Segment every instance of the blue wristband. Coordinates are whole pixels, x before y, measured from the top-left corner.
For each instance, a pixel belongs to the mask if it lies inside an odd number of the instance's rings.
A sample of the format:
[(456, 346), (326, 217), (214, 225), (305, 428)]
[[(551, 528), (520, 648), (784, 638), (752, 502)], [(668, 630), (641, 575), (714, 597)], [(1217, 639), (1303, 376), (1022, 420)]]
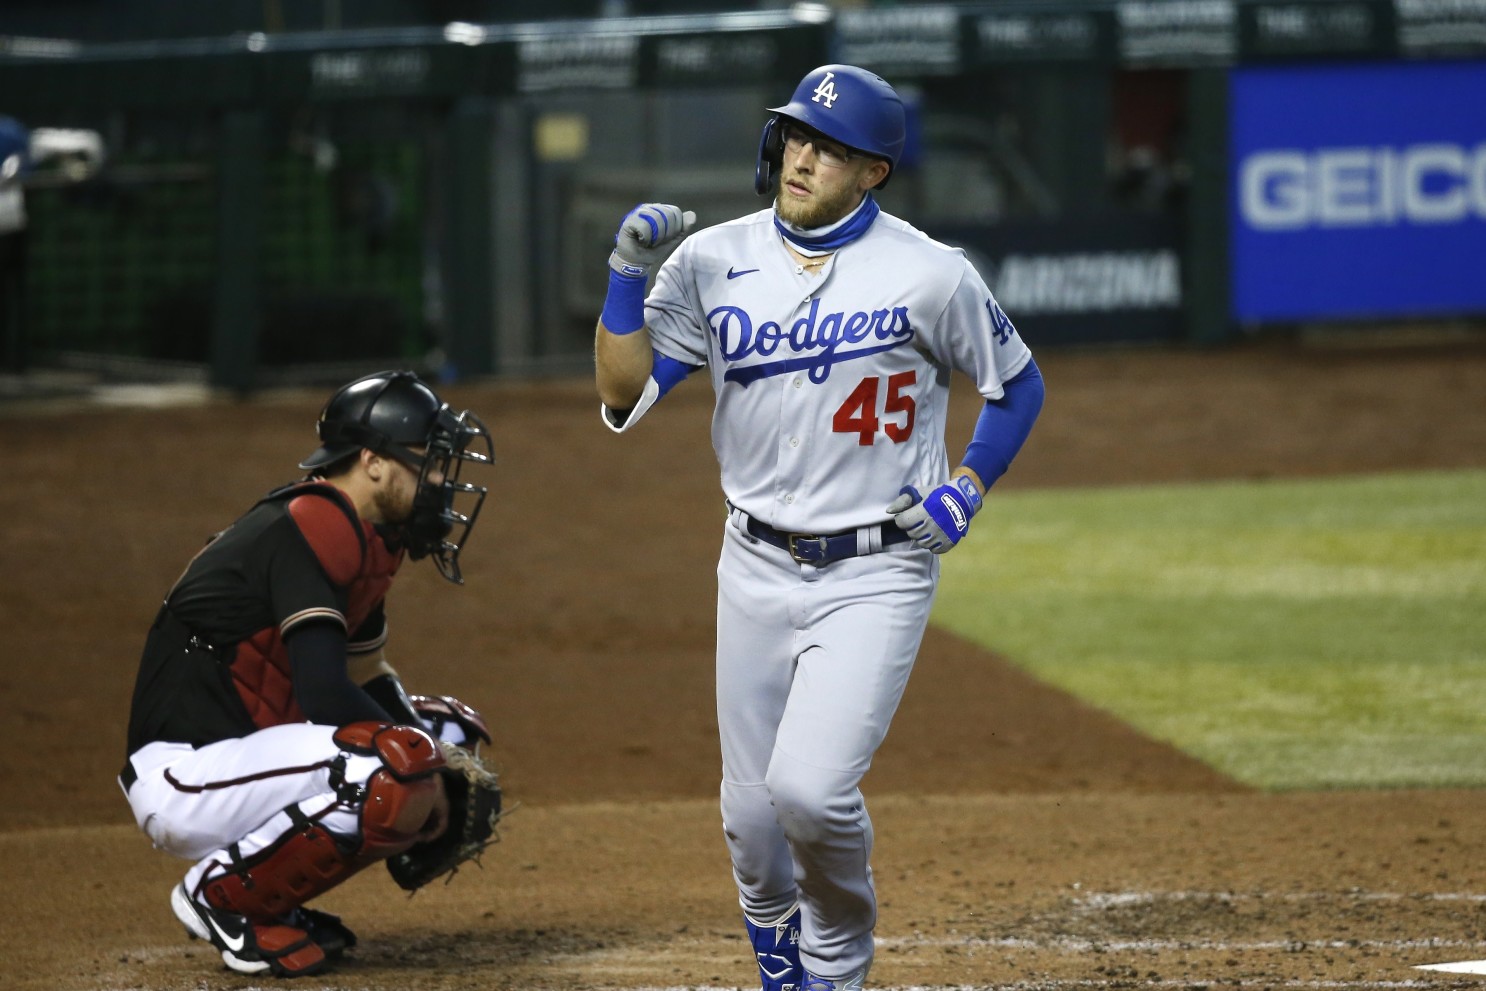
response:
[(600, 320), (607, 330), (614, 335), (627, 335), (640, 330), (645, 326), (644, 306), (646, 278), (623, 275), (611, 267), (609, 277), (609, 286)]

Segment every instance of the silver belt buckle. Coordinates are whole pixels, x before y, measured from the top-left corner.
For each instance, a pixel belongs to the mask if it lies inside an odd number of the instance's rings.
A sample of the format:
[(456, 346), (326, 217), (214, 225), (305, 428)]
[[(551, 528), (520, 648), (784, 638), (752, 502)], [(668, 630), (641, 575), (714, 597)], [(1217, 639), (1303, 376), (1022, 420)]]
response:
[[(810, 534), (790, 533), (788, 537), (788, 549), (792, 558), (796, 563), (807, 564), (816, 564), (825, 558), (827, 551), (827, 545), (826, 538)], [(812, 541), (817, 543), (819, 557), (813, 559), (802, 557), (798, 548), (798, 541)]]

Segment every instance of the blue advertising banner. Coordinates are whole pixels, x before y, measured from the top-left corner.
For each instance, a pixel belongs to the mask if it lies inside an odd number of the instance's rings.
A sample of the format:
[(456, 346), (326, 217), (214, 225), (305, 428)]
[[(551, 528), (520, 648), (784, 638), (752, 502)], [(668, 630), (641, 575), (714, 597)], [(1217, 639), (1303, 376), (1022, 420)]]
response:
[(1242, 323), (1386, 317), (1486, 314), (1486, 61), (1238, 68), (1231, 72), (1230, 213), (1233, 317)]

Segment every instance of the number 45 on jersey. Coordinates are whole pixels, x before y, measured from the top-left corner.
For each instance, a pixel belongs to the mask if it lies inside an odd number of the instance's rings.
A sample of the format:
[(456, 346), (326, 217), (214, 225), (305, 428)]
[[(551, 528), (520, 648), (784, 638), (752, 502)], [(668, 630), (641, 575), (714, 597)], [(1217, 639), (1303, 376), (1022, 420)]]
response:
[(859, 446), (872, 446), (880, 432), (894, 443), (901, 443), (911, 436), (915, 423), (916, 403), (908, 391), (916, 382), (916, 371), (907, 371), (884, 377), (874, 376), (865, 378), (856, 386), (832, 417), (833, 433), (857, 434)]

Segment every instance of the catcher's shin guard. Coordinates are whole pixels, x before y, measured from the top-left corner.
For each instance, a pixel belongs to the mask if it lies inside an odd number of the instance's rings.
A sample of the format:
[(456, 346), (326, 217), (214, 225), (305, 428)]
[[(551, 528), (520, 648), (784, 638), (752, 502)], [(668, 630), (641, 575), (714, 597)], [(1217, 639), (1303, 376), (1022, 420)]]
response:
[(346, 802), (360, 802), (360, 837), (340, 837), (305, 815), (296, 805), (285, 810), (295, 825), (270, 846), (248, 858), (234, 859), (227, 872), (204, 882), (201, 895), (213, 907), (238, 913), (258, 922), (281, 918), (369, 865), (411, 847), (433, 808), (438, 787), (433, 775), (446, 763), (441, 749), (424, 730), (406, 726), (363, 721), (338, 730), (333, 739), (345, 750), (353, 754), (378, 757), (383, 765), (360, 786), (341, 784)]

